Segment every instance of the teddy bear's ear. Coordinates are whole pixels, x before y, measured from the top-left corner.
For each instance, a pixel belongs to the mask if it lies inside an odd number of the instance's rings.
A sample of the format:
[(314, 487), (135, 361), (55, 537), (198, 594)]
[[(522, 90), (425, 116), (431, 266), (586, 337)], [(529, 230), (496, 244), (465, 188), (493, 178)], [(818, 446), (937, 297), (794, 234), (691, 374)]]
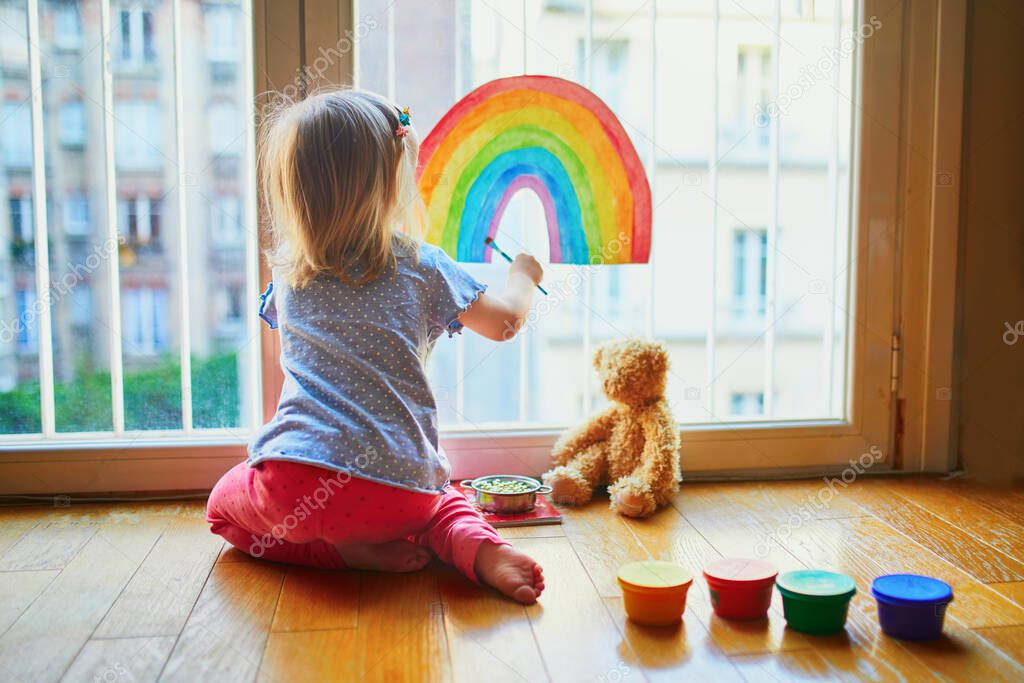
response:
[(605, 350), (603, 346), (599, 346), (594, 350), (593, 361), (593, 367), (598, 370), (600, 370)]

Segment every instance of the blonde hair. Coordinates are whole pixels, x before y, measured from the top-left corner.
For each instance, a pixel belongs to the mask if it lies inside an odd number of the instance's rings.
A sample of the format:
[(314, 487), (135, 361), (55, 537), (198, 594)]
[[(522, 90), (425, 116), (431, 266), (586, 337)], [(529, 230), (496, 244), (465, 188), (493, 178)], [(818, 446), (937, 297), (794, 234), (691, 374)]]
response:
[(420, 141), (410, 125), (404, 137), (396, 135), (400, 111), (395, 104), (374, 93), (354, 90), (337, 90), (309, 96), (305, 100), (280, 104), (263, 123), (260, 140), (261, 183), (270, 221), (271, 243), (267, 259), (282, 272), (292, 287), (302, 288), (319, 275), (330, 274), (352, 285), (372, 281), (396, 263), (396, 247), (414, 244), (422, 232), (422, 205), (414, 179)]

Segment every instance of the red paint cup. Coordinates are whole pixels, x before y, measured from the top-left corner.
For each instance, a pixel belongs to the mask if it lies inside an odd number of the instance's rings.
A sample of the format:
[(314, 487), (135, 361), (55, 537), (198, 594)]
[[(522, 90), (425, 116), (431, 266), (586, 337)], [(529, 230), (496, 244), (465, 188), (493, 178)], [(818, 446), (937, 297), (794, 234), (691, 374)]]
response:
[(765, 617), (770, 606), (774, 584), (778, 571), (772, 564), (762, 560), (747, 558), (722, 558), (709, 563), (705, 568), (703, 574), (708, 584), (713, 608), (715, 613), (722, 618), (738, 620), (751, 620)]

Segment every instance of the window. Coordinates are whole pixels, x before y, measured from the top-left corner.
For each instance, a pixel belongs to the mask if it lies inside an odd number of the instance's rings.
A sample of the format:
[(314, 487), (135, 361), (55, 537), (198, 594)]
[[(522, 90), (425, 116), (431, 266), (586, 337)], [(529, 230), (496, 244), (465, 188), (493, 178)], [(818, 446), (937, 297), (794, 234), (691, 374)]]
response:
[(160, 245), (160, 213), (162, 204), (159, 199), (142, 196), (135, 196), (121, 199), (118, 204), (119, 214), (119, 233), (124, 239), (127, 244), (133, 247), (148, 247), (159, 250)]
[[(603, 341), (634, 335), (662, 340), (672, 357), (667, 396), (692, 445), (695, 433), (708, 448), (691, 447), (691, 456), (709, 468), (742, 462), (751, 467), (765, 466), (768, 451), (774, 464), (796, 461), (780, 439), (794, 420), (809, 430), (801, 454), (813, 440), (822, 459), (835, 452), (816, 438), (851, 417), (848, 391), (864, 378), (849, 371), (848, 357), (854, 350), (847, 297), (856, 282), (846, 248), (861, 223), (852, 222), (856, 193), (853, 132), (861, 117), (857, 50), (841, 52), (826, 80), (807, 85), (800, 71), (860, 27), (854, 2), (841, 0), (837, 12), (778, 10), (769, 2), (742, 12), (708, 4), (658, 2), (655, 18), (650, 3), (528, 1), (510, 5), (461, 1), (422, 8), (415, 26), (455, 24), (453, 47), (423, 44), (412, 25), (392, 20), (403, 12), (400, 2), (365, 8), (378, 27), (356, 42), (357, 84), (414, 105), (416, 129), (428, 132), (455, 101), (490, 80), (527, 73), (560, 77), (586, 84), (613, 110), (632, 140), (654, 190), (653, 258), (650, 264), (590, 267), (546, 266), (548, 290), (566, 294), (538, 299), (533, 323), (516, 343), (496, 347), (471, 335), (439, 343), (432, 356), (431, 379), (438, 392), (441, 425), (455, 444), (483, 429), (536, 430), (576, 423), (602, 401), (602, 389), (590, 363), (594, 347)], [(528, 251), (544, 259), (549, 253), (541, 202), (526, 188), (510, 201), (496, 230), (509, 251)], [(475, 277), (500, 290), (505, 264), (465, 264)], [(757, 441), (740, 442), (732, 423), (759, 423)], [(781, 114), (772, 116), (778, 97), (797, 85), (805, 89)], [(502, 436), (503, 448), (521, 437)], [(785, 241), (778, 240), (780, 224), (786, 226)], [(717, 452), (711, 443), (730, 444)], [(857, 438), (843, 441), (853, 450)]]
[(117, 167), (127, 170), (157, 170), (168, 160), (164, 154), (165, 144), (162, 135), (162, 118), (165, 114), (156, 101), (116, 101), (114, 106), (115, 128), (115, 154)]
[(64, 201), (64, 232), (70, 236), (87, 236), (91, 234), (92, 228), (89, 213), (89, 203), (87, 195), (83, 190), (67, 194)]
[(9, 168), (15, 168), (19, 169), (30, 168), (32, 163), (32, 134), (31, 111), (28, 102), (9, 102), (4, 102), (2, 125), (0, 125), (0, 149), (3, 155), (3, 163)]
[(147, 64), (152, 64), (157, 60), (154, 44), (154, 20), (153, 11), (137, 6), (124, 6), (112, 13), (115, 22), (112, 34), (112, 54), (119, 65), (125, 67), (137, 67)]
[[(709, 4), (659, 2), (646, 4), (596, 0), (588, 23), (579, 3), (398, 2), (359, 6), (374, 15), (376, 29), (359, 35), (354, 46), (357, 84), (412, 105), (416, 127), (424, 136), (457, 98), (491, 79), (528, 72), (584, 80), (613, 107), (633, 141), (655, 192), (654, 259), (650, 264), (598, 268), (548, 267), (546, 283), (569, 294), (538, 301), (537, 318), (517, 342), (497, 346), (469, 335), (438, 342), (431, 365), (448, 453), (469, 442), (495, 453), (549, 453), (554, 431), (581, 419), (602, 396), (589, 361), (594, 347), (604, 340), (635, 334), (663, 340), (671, 353), (668, 397), (687, 435), (687, 468), (732, 469), (840, 464), (864, 451), (864, 441), (885, 445), (890, 413), (865, 387), (888, 386), (884, 335), (868, 335), (850, 320), (866, 318), (874, 331), (891, 329), (892, 301), (864, 297), (866, 283), (892, 276), (891, 247), (867, 250), (859, 260), (844, 250), (872, 225), (898, 225), (886, 203), (859, 198), (900, 196), (889, 169), (898, 167), (899, 145), (873, 128), (875, 120), (899, 131), (899, 104), (889, 111), (888, 86), (900, 82), (900, 35), (915, 27), (894, 22), (841, 60), (833, 81), (815, 84), (784, 117), (759, 128), (750, 110), (731, 140), (739, 110), (763, 105), (798, 78), (801, 65), (832, 48), (836, 37), (858, 29), (860, 4), (839, 0), (839, 12), (806, 10), (798, 22), (783, 16), (780, 42), (772, 35), (772, 3), (712, 16)], [(269, 82), (267, 73), (294, 73), (294, 34), (275, 42), (252, 30), (246, 2), (185, 3), (176, 17), (170, 0), (113, 1), (110, 12), (109, 63), (94, 49), (64, 78), (31, 83), (24, 31), (0, 41), (6, 108), (25, 108), (16, 133), (0, 125), (0, 194), (22, 197), (33, 183), (29, 93), (41, 91), (45, 173), (35, 173), (36, 195), (56, 196), (86, 179), (62, 177), (71, 152), (87, 176), (96, 247), (112, 222), (128, 240), (159, 240), (165, 248), (142, 259), (100, 258), (91, 295), (93, 349), (80, 365), (59, 355), (74, 347), (85, 331), (53, 324), (53, 335), (39, 335), (39, 369), (51, 363), (62, 372), (15, 376), (0, 365), (0, 386), (38, 392), (40, 412), (30, 428), (4, 420), (11, 392), (0, 392), (0, 432), (37, 445), (91, 437), (128, 448), (145, 430), (166, 429), (183, 442), (243, 442), (275, 390), (271, 380), (260, 395), (260, 333), (250, 305), (258, 291), (255, 201), (252, 119), (246, 113), (255, 75), (257, 92), (289, 85)], [(89, 103), (112, 98), (113, 135), (92, 137), (83, 150), (63, 150), (56, 108), (73, 84)], [(749, 336), (736, 340), (728, 328), (735, 292), (734, 243), (737, 228), (765, 231), (767, 248), (748, 244), (745, 264), (766, 260), (744, 286), (764, 308)], [(548, 254), (539, 200), (524, 190), (498, 228), (506, 250)], [(193, 64), (232, 62), (217, 49), (235, 44), (239, 78), (219, 80)], [(732, 394), (763, 394), (758, 416), (733, 416)], [(751, 155), (730, 146), (745, 134), (760, 141), (764, 129), (783, 133)], [(499, 263), (468, 266), (480, 279), (500, 290), (506, 267)], [(41, 64), (55, 64), (55, 38), (43, 20), (38, 48)], [(81, 16), (82, 46), (103, 45), (94, 13)], [(238, 136), (238, 161), (213, 171), (221, 143)], [(232, 223), (243, 225), (240, 247), (222, 248), (216, 242)], [(59, 224), (47, 226), (52, 255), (69, 253)], [(100, 410), (82, 411), (66, 399), (82, 389)], [(225, 37), (223, 7), (240, 21), (235, 43)], [(791, 131), (814, 143), (794, 162)], [(17, 144), (25, 144), (21, 166), (13, 169), (9, 160)], [(27, 280), (9, 276), (6, 302)], [(828, 282), (826, 298), (808, 287), (808, 279)], [(778, 223), (786, 225), (787, 244), (775, 250)], [(245, 321), (235, 329), (220, 324), (237, 312)], [(120, 313), (121, 331), (102, 325)], [(102, 172), (108, 154), (115, 158), (113, 173)], [(24, 11), (9, 24), (24, 27)], [(251, 54), (267, 61), (254, 70)], [(51, 218), (65, 221), (59, 205)]]
[(764, 404), (764, 396), (762, 392), (743, 392), (730, 394), (730, 415), (737, 417), (748, 416), (759, 416), (763, 414)]
[(167, 349), (168, 344), (167, 333), (167, 290), (160, 288), (147, 288), (128, 288), (123, 293), (123, 319), (124, 349), (126, 354), (134, 356), (144, 356), (157, 354)]
[(734, 232), (732, 261), (733, 275), (733, 313), (738, 316), (764, 316), (765, 306), (767, 279), (767, 233), (763, 230), (738, 229)]
[(34, 241), (33, 205), (31, 197), (9, 197), (9, 214), (13, 242), (30, 243)]
[[(0, 118), (0, 194), (4, 201), (0, 230), (0, 308), (13, 320), (17, 291), (34, 289), (39, 301), (53, 300), (37, 312), (38, 355), (0, 364), (0, 451), (15, 434), (24, 441), (46, 443), (91, 438), (132, 447), (141, 431), (170, 430), (182, 441), (237, 441), (258, 421), (260, 354), (252, 351), (259, 327), (250, 302), (258, 298), (256, 234), (239, 227), (256, 223), (253, 117), (243, 115), (240, 103), (253, 101), (251, 3), (235, 0), (111, 0), (107, 2), (0, 0), (0, 72), (3, 82)], [(34, 239), (32, 196), (48, 198), (44, 240)], [(204, 66), (211, 60), (232, 65), (237, 77), (217, 81)], [(13, 357), (18, 344), (0, 329), (0, 359)], [(29, 42), (26, 7), (38, 13), (38, 39)], [(35, 251), (46, 251), (51, 276), (40, 279)], [(232, 242), (227, 250), (213, 243), (213, 233)], [(225, 138), (210, 139), (211, 117)], [(39, 58), (40, 72), (28, 69), (30, 53)], [(41, 149), (33, 149), (33, 131), (41, 132)], [(30, 96), (39, 93), (42, 107), (32, 108)], [(228, 153), (231, 164), (210, 163)], [(242, 317), (221, 326), (226, 313)]]
[(85, 110), (83, 104), (80, 100), (70, 100), (61, 105), (59, 112), (60, 138), (61, 143), (67, 147), (80, 147), (85, 144), (86, 132)]
[(38, 339), (37, 324), (36, 320), (39, 312), (37, 308), (37, 297), (34, 289), (23, 289), (16, 290), (17, 323), (16, 330), (16, 341), (18, 351), (24, 353), (36, 353)]
[(230, 247), (238, 247), (244, 244), (244, 234), (241, 223), (241, 202), (239, 197), (230, 195), (219, 195), (212, 198), (210, 202), (210, 230), (211, 242), (217, 246)]
[(54, 38), (55, 46), (61, 49), (72, 50), (81, 47), (81, 27), (78, 2), (66, 1), (53, 5)]
[(209, 61), (213, 62), (234, 64), (239, 60), (241, 49), (239, 37), (240, 21), (241, 17), (236, 6), (232, 5), (214, 5), (206, 5), (206, 50)]

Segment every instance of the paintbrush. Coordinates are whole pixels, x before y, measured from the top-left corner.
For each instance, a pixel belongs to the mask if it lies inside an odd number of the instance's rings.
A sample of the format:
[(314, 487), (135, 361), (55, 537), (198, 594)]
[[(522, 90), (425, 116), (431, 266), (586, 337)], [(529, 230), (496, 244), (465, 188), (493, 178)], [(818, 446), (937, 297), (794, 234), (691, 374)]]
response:
[[(514, 259), (499, 247), (497, 243), (489, 236), (485, 239), (485, 243), (500, 254), (505, 260), (511, 263)], [(536, 284), (537, 289), (546, 296), (548, 293), (540, 284)]]

